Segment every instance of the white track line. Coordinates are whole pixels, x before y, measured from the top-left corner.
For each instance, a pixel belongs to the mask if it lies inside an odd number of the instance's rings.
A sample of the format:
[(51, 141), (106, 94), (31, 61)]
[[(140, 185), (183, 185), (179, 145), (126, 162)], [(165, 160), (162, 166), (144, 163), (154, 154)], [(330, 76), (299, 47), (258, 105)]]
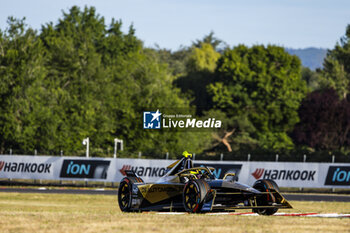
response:
[(165, 215), (177, 215), (188, 214), (184, 212), (160, 212), (156, 214)]
[[(314, 213), (277, 213), (272, 216), (279, 216), (298, 217), (312, 217), (331, 218), (350, 218), (350, 214), (327, 213), (324, 214)], [(247, 216), (260, 216), (256, 213), (249, 212), (245, 213), (241, 213), (223, 212), (219, 212), (217, 213), (208, 213), (205, 215), (228, 215)], [(177, 215), (188, 214), (185, 212), (161, 212), (156, 214), (167, 215)]]

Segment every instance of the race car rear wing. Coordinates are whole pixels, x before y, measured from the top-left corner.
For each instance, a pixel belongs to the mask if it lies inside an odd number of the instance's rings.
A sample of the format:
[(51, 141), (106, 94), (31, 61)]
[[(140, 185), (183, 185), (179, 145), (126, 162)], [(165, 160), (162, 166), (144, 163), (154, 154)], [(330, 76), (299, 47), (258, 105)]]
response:
[(137, 177), (134, 171), (130, 170), (125, 170), (125, 173), (127, 177)]

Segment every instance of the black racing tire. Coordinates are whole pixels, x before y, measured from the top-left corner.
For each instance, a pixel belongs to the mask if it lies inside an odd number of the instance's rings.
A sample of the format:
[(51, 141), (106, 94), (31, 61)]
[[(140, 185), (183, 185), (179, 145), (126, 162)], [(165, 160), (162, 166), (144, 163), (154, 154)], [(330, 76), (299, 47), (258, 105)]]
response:
[(138, 177), (124, 177), (120, 183), (118, 190), (118, 200), (119, 206), (122, 212), (131, 212), (132, 194), (132, 187), (134, 183), (144, 183), (142, 179)]
[[(256, 197), (257, 206), (269, 206), (276, 201), (275, 195), (272, 193), (275, 191), (279, 191), (279, 188), (277, 184), (272, 180), (266, 179), (261, 179), (263, 180), (258, 180), (254, 183), (253, 188), (259, 191), (264, 192), (268, 192), (268, 194), (264, 194)], [(275, 214), (278, 210), (278, 208), (252, 208), (253, 212), (257, 213), (260, 215), (271, 215)]]
[(183, 204), (186, 211), (190, 213), (197, 213), (201, 212), (202, 207), (205, 201), (205, 199), (207, 195), (210, 191), (210, 187), (206, 181), (202, 180), (191, 180), (185, 185), (183, 193)]

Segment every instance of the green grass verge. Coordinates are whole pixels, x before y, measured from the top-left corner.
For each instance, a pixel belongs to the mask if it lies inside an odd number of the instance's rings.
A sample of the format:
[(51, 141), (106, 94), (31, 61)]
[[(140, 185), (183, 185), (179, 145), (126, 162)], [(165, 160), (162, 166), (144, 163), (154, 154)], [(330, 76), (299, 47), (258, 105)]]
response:
[[(153, 213), (122, 213), (119, 209), (116, 196), (102, 195), (36, 194), (8, 193), (0, 193), (0, 232), (153, 232), (215, 232), (321, 232), (350, 232), (350, 219), (333, 219), (298, 217), (260, 216), (256, 217), (224, 215), (220, 216), (197, 214), (173, 215), (160, 215)], [(332, 202), (302, 202), (292, 201), (291, 204), (296, 208), (291, 210), (281, 210), (281, 212), (308, 212), (331, 213), (350, 213), (350, 203)]]

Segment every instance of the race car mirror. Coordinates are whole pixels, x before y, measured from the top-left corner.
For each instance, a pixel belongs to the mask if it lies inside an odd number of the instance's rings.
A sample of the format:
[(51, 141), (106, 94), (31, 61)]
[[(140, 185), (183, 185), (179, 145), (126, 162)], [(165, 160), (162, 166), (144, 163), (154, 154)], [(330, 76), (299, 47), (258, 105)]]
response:
[(224, 181), (228, 176), (230, 176), (235, 177), (237, 175), (234, 173), (226, 173), (223, 178)]

